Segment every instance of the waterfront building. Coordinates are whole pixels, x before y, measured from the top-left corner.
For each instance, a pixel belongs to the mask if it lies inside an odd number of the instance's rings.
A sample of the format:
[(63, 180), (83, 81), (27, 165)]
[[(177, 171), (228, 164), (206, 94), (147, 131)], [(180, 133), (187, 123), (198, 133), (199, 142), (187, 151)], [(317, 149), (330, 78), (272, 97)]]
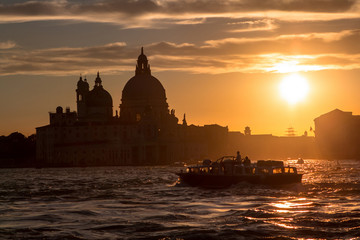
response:
[(352, 112), (346, 112), (336, 109), (318, 117), (314, 119), (315, 124), (315, 128), (316, 142), (322, 155), (322, 157), (330, 159), (356, 159), (360, 158), (360, 150), (359, 146), (360, 138), (360, 115), (353, 115)]
[(37, 140), (37, 164), (43, 166), (87, 166), (110, 165), (156, 165), (169, 164), (177, 161), (196, 160), (211, 156), (217, 156), (224, 152), (228, 131), (227, 127), (222, 127), (218, 125), (210, 125), (200, 126), (188, 125), (184, 116), (182, 124), (179, 124), (174, 109), (170, 110), (167, 101), (165, 89), (159, 80), (152, 75), (148, 60), (142, 49), (138, 58), (135, 71), (135, 76), (128, 80), (122, 92), (122, 97), (119, 111), (113, 114), (113, 101), (111, 95), (104, 88), (98, 71), (93, 89), (90, 89), (87, 79), (80, 78), (77, 83), (76, 94), (77, 112), (71, 111), (69, 107), (64, 111), (62, 107), (57, 107), (55, 113), (49, 113), (50, 124), (36, 128)]

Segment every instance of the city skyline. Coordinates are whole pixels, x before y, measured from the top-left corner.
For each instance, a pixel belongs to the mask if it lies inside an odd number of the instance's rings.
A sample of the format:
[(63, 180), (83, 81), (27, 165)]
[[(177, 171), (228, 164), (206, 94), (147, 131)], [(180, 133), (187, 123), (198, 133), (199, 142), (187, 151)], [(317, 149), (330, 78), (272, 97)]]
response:
[[(80, 74), (92, 85), (99, 70), (104, 86), (113, 97), (114, 115), (121, 102), (121, 92), (126, 82), (133, 76), (136, 59), (142, 46), (149, 59), (153, 75), (164, 85), (170, 109), (175, 109), (180, 122), (185, 112), (188, 123), (197, 125), (216, 124), (229, 127), (229, 131), (243, 131), (246, 126), (250, 126), (253, 134), (264, 134), (285, 135), (287, 128), (292, 127), (301, 135), (314, 126), (313, 119), (336, 108), (360, 114), (359, 98), (360, 49), (358, 43), (360, 39), (360, 20), (359, 1), (317, 1), (304, 1), (269, 1), (265, 4), (254, 1), (226, 1), (222, 2), (206, 1), (88, 1), (3, 1), (0, 5), (0, 50), (1, 54), (0, 79), (0, 108), (2, 112), (1, 136), (17, 131), (29, 135), (35, 132), (35, 128), (48, 122), (48, 112), (60, 106), (76, 109), (74, 88)], [(308, 89), (303, 98), (296, 101), (284, 99), (279, 89), (283, 80), (295, 74), (305, 79)]]

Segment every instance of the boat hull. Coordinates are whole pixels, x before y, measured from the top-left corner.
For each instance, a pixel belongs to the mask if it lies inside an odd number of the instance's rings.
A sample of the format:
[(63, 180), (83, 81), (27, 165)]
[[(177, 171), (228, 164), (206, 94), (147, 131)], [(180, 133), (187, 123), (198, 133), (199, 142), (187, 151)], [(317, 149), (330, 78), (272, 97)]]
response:
[(185, 173), (178, 173), (180, 181), (192, 186), (197, 186), (211, 188), (215, 188), (228, 187), (234, 184), (241, 182), (246, 182), (254, 184), (277, 185), (291, 184), (296, 183), (301, 183), (302, 174), (278, 174), (264, 175), (254, 174), (232, 175), (223, 175), (207, 174)]

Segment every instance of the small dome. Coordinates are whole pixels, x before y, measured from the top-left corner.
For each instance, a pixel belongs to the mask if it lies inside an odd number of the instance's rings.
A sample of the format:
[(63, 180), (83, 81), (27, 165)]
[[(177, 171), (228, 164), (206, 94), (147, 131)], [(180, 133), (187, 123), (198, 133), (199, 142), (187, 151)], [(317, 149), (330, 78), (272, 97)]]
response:
[(157, 100), (166, 101), (166, 96), (164, 88), (158, 79), (150, 75), (143, 75), (139, 74), (141, 75), (136, 75), (129, 80), (126, 84), (122, 92), (122, 101), (133, 100)]
[(63, 113), (63, 108), (60, 106), (59, 105), (56, 109), (56, 113)]
[(88, 107), (112, 107), (113, 105), (112, 98), (110, 94), (105, 90), (104, 90), (102, 86), (96, 86), (95, 88), (88, 93), (86, 101)]

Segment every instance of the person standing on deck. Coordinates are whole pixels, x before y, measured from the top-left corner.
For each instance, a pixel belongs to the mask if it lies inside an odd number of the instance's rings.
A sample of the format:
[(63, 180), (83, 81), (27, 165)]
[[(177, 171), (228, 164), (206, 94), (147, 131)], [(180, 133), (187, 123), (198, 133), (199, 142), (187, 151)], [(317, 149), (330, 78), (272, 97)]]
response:
[(237, 151), (237, 155), (235, 161), (236, 159), (236, 163), (241, 164), (242, 162), (241, 156), (239, 151)]

